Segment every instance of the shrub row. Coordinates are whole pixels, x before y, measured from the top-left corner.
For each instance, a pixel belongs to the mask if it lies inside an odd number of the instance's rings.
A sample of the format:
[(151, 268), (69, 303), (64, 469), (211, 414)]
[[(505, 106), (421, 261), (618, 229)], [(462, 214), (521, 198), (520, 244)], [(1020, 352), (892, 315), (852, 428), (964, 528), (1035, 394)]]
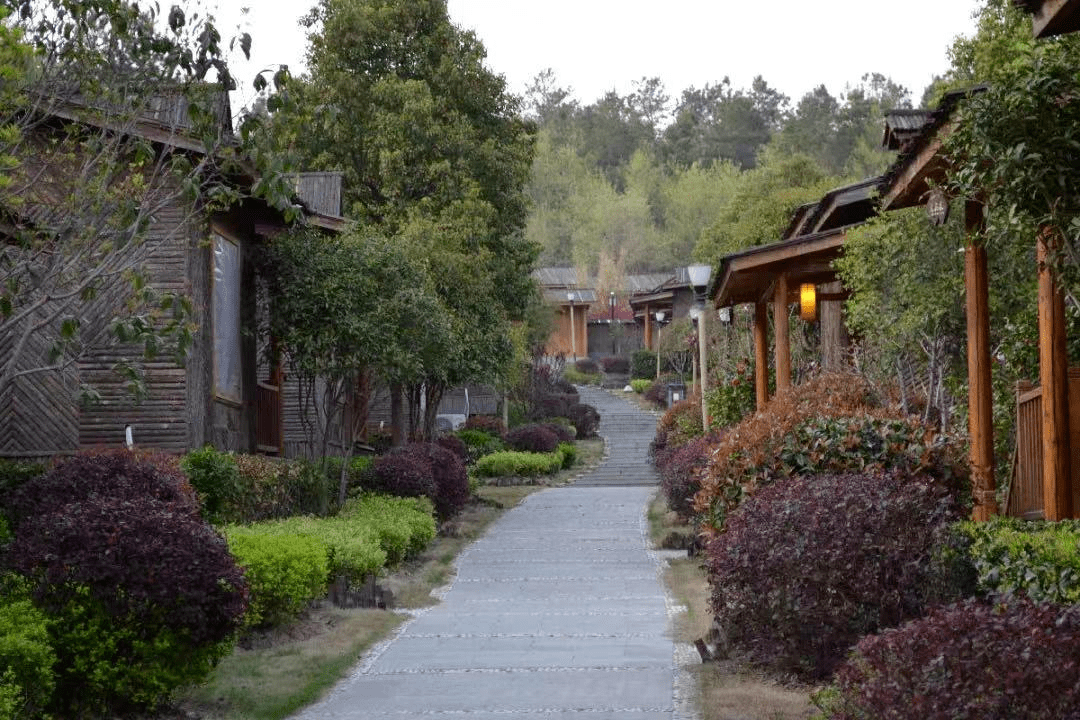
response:
[(535, 477), (554, 474), (561, 469), (572, 467), (577, 457), (576, 447), (569, 443), (560, 443), (554, 452), (546, 453), (538, 453), (515, 451), (504, 451), (483, 457), (476, 464), (473, 471), (479, 477)]
[(634, 379), (629, 383), (636, 394), (645, 394), (651, 387), (655, 383), (650, 379)]
[(291, 619), (312, 601), (324, 595), (330, 579), (342, 577), (348, 583), (356, 583), (388, 566), (393, 566), (420, 552), (436, 535), (431, 503), (427, 500), (366, 495), (349, 501), (338, 516), (329, 518), (299, 517), (269, 521), (248, 526), (230, 526), (225, 529), (230, 548), (243, 568), (251, 588), (251, 610), (247, 621), (252, 625), (274, 625)]
[(157, 707), (178, 686), (200, 680), (229, 649), (246, 610), (247, 586), (222, 537), (200, 518), (198, 502), (174, 458), (122, 451), (79, 454), (52, 467), (47, 473), (26, 482), (10, 496), (13, 538), (3, 558), (7, 569), (20, 576), (32, 605), (47, 618), (48, 643), (55, 655), (54, 690), (45, 709), (61, 717), (117, 713)]
[(968, 467), (960, 441), (936, 434), (911, 417), (904, 417), (897, 408), (885, 406), (863, 379), (848, 375), (825, 375), (777, 398), (761, 411), (730, 428), (715, 447), (695, 501), (695, 510), (706, 520), (705, 531), (716, 532), (722, 529), (727, 514), (752, 493), (778, 479), (793, 475), (836, 474), (854, 471), (900, 468), (910, 473), (924, 473), (952, 487), (959, 498), (967, 498)]

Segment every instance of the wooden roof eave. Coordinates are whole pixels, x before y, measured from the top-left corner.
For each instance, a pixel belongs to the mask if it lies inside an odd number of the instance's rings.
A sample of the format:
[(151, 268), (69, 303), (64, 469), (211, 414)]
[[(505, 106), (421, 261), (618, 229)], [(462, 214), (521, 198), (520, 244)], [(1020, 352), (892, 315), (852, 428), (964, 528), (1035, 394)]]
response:
[(665, 291), (644, 295), (640, 295), (632, 297), (628, 301), (631, 307), (666, 303), (670, 304), (673, 300), (674, 296), (674, 291)]
[(1080, 30), (1080, 0), (1041, 0), (1034, 11), (1032, 19), (1033, 34), (1035, 38), (1046, 38)]
[(838, 257), (846, 235), (846, 227), (764, 246), (760, 246), (728, 256), (722, 260), (719, 281), (714, 285), (712, 294), (714, 305), (720, 307), (766, 301), (771, 297), (777, 278), (787, 272), (791, 284), (806, 282), (821, 283), (835, 281), (836, 275), (830, 264)]

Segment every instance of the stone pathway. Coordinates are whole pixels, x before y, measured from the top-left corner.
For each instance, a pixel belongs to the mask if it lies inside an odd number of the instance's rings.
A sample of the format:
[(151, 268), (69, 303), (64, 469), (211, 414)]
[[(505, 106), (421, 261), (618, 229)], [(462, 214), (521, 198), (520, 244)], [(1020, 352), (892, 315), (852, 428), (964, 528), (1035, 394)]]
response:
[(459, 718), (485, 720), (579, 718), (593, 720), (676, 720), (688, 717), (677, 653), (668, 632), (672, 607), (660, 582), (661, 559), (649, 549), (645, 511), (657, 482), (646, 455), (655, 427), (655, 418), (600, 390), (585, 390), (582, 400), (596, 406), (603, 417), (600, 429), (609, 449), (602, 464), (570, 486), (536, 492), (498, 521), (459, 558), (457, 578), (444, 593), (441, 604), (418, 614), (387, 642), (378, 647), (328, 697), (297, 716), (302, 719)]

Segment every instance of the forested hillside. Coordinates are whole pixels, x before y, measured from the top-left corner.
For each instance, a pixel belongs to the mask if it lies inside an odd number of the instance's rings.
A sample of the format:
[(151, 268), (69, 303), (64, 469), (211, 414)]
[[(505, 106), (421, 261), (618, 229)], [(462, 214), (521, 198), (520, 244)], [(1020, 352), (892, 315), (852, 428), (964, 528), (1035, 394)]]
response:
[(776, 241), (795, 207), (818, 198), (830, 188), (881, 173), (891, 157), (879, 149), (884, 112), (897, 107), (912, 107), (912, 92), (878, 73), (865, 74), (859, 84), (834, 97), (823, 84), (795, 102), (758, 75), (749, 88), (737, 88), (725, 77), (702, 88), (690, 87), (674, 98), (658, 78), (642, 78), (627, 97), (612, 91), (588, 105), (579, 104), (549, 69), (536, 77), (526, 96), (526, 110), (540, 127), (530, 189), (533, 209), (526, 232), (541, 247), (541, 265), (573, 265), (604, 276), (664, 269), (694, 261), (713, 263), (723, 254), (748, 246)]

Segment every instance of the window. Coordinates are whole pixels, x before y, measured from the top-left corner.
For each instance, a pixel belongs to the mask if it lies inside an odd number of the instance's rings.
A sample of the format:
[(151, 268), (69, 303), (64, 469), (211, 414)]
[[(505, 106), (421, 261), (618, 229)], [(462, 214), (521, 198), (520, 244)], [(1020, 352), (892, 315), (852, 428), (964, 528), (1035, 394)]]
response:
[(212, 306), (214, 345), (214, 356), (213, 360), (215, 393), (219, 396), (237, 403), (241, 402), (241, 342), (240, 317), (241, 258), (238, 244), (215, 233), (213, 237), (214, 264), (213, 269)]

